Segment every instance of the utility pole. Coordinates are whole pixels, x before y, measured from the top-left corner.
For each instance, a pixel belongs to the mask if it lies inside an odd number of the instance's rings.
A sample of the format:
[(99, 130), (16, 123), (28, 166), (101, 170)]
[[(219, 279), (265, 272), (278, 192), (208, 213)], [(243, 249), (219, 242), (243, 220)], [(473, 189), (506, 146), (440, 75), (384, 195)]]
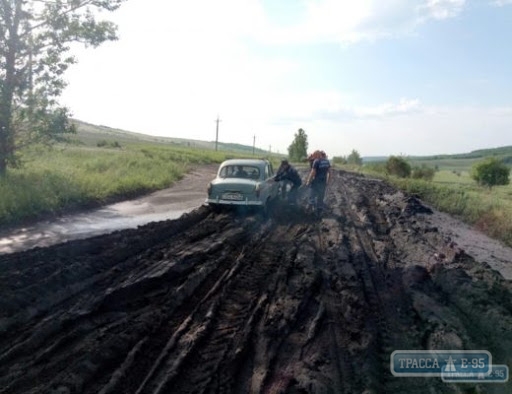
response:
[(254, 157), (255, 153), (255, 143), (256, 137), (254, 134), (253, 139), (253, 145), (252, 154)]
[(216, 121), (215, 119), (216, 125), (216, 133), (215, 148), (216, 152), (218, 149), (218, 138), (219, 126), (219, 122), (221, 122), (220, 118), (219, 120), (219, 116), (218, 114)]
[(271, 149), (271, 145), (269, 145), (269, 154), (273, 153), (272, 152)]

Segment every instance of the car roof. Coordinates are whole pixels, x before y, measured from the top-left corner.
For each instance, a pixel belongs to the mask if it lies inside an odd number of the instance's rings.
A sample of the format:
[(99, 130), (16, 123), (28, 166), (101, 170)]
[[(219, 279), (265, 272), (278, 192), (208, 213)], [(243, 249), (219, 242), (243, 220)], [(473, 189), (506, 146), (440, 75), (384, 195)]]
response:
[(263, 164), (269, 163), (269, 161), (265, 159), (231, 159), (224, 161), (221, 166), (232, 165), (250, 165), (259, 166)]

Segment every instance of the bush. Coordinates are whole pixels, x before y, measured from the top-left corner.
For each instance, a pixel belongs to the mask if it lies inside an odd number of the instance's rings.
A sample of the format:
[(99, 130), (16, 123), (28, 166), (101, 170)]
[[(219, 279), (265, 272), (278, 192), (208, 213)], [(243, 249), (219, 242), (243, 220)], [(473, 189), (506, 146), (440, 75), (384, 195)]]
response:
[(401, 178), (408, 178), (411, 174), (411, 167), (409, 163), (402, 157), (395, 156), (391, 156), (386, 163), (386, 167), (388, 174), (397, 176)]
[(97, 142), (97, 147), (116, 148), (121, 148), (121, 146), (118, 141), (108, 141), (104, 139)]
[(412, 170), (411, 177), (414, 179), (423, 179), (428, 181), (432, 181), (435, 175), (435, 169), (424, 165), (420, 166), (422, 167), (414, 167)]
[(507, 185), (510, 181), (509, 177), (510, 173), (510, 168), (499, 159), (492, 157), (476, 163), (472, 168), (471, 177), (480, 185), (487, 186), (490, 188), (497, 185)]

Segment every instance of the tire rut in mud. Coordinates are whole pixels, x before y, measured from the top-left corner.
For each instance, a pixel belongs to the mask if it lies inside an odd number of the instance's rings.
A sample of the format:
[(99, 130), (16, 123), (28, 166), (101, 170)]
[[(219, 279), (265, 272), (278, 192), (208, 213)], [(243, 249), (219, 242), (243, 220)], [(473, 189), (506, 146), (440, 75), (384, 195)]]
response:
[(175, 221), (161, 222), (100, 237), (0, 257), (0, 287), (4, 296), (0, 302), (0, 393), (239, 393), (325, 393), (457, 393), (472, 389), (481, 392), (507, 392), (508, 386), (447, 385), (438, 378), (396, 378), (390, 374), (389, 357), (397, 349), (484, 349), (492, 352), (495, 363), (510, 364), (512, 351), (510, 284), (482, 262), (474, 261), (429, 223), (429, 208), (413, 196), (404, 195), (382, 181), (337, 170), (327, 196), (327, 211), (319, 221), (297, 207), (279, 206), (270, 219), (232, 213), (214, 214), (205, 206)]

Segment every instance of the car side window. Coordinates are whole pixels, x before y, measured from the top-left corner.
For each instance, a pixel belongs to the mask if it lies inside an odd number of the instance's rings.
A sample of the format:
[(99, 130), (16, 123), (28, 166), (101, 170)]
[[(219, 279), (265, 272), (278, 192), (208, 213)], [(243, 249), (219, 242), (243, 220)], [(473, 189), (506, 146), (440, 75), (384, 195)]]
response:
[(225, 178), (230, 176), (231, 174), (230, 167), (228, 166), (226, 166), (220, 169), (219, 175), (221, 178)]

